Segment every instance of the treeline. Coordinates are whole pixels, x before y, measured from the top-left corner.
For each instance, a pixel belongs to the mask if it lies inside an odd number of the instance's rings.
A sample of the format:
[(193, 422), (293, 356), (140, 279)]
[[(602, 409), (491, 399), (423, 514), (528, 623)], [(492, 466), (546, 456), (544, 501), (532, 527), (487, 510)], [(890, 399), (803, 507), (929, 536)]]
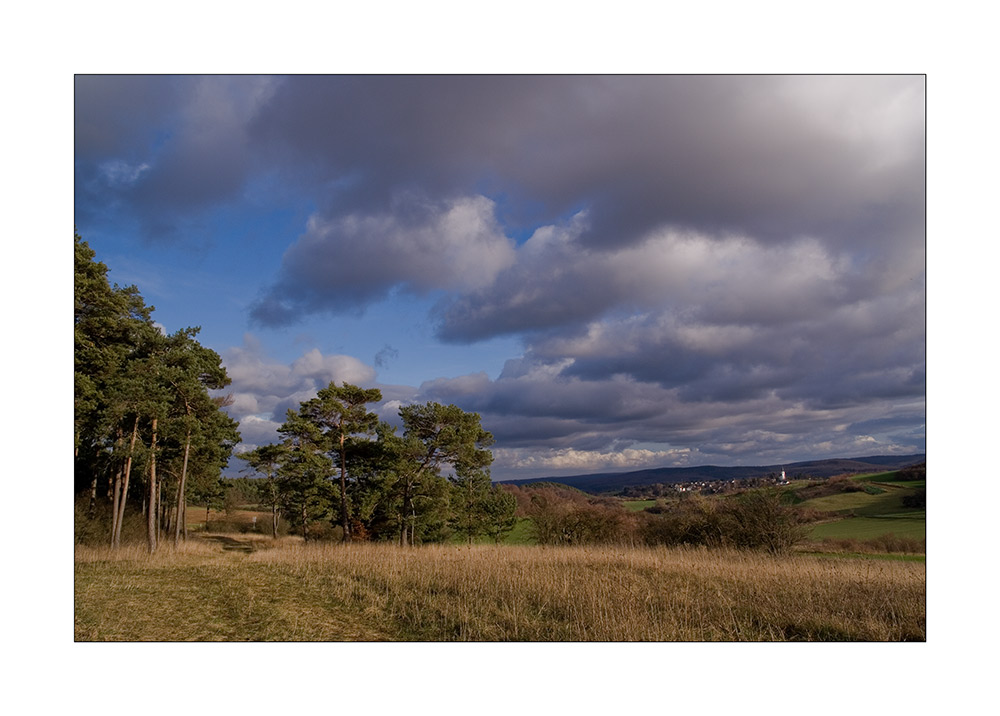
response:
[(754, 489), (722, 497), (706, 497), (695, 494), (685, 494), (671, 499), (659, 500), (651, 507), (639, 512), (627, 512), (618, 499), (595, 497), (562, 485), (540, 483), (526, 486), (505, 486), (518, 502), (518, 516), (530, 518), (534, 538), (541, 544), (590, 544), (613, 543), (659, 545), (701, 545), (709, 547), (728, 547), (783, 552), (804, 538), (809, 517), (787, 503), (780, 492), (768, 489)]
[(149, 550), (156, 551), (159, 542), (172, 532), (173, 542), (186, 538), (185, 509), (189, 497), (196, 500), (218, 484), (219, 475), (240, 438), (237, 423), (221, 410), (227, 399), (210, 393), (231, 383), (217, 353), (197, 343), (198, 328), (185, 328), (166, 336), (152, 320), (153, 306), (146, 305), (136, 286), (109, 285), (106, 265), (95, 260), (95, 252), (75, 234), (74, 319), (74, 456), (75, 492), (77, 497), (76, 534), (77, 541), (103, 539), (117, 549), (125, 531), (143, 529)]
[(493, 485), (490, 476), (492, 434), (482, 428), (479, 415), (436, 403), (400, 407), (401, 433), (367, 409), (369, 404), (382, 401), (380, 390), (332, 383), (312, 399), (302, 403), (297, 411), (289, 410), (280, 431), (282, 442), (258, 447), (240, 456), (257, 476), (257, 500), (271, 509), (271, 536), (278, 536), (279, 515), (284, 517), (295, 532), (310, 540), (332, 536), (343, 541), (396, 540), (402, 545), (445, 541), (456, 534), (470, 541), (485, 534), (499, 542), (515, 525), (516, 499)]

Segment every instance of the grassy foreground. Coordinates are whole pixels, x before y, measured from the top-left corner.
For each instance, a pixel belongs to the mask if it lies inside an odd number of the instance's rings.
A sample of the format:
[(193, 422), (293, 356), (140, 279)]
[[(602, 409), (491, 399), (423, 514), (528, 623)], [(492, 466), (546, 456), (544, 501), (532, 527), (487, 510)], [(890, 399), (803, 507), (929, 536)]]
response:
[(152, 556), (126, 548), (115, 554), (105, 549), (76, 547), (75, 636), (77, 641), (282, 640), (580, 641), (773, 640), (925, 640), (925, 569), (922, 563), (840, 559), (791, 554), (786, 556), (673, 548), (485, 546), (429, 546), (407, 549), (381, 544), (303, 544), (287, 539), (275, 545), (265, 538), (256, 541), (252, 552), (224, 551), (220, 544), (197, 539), (175, 551), (168, 548)]

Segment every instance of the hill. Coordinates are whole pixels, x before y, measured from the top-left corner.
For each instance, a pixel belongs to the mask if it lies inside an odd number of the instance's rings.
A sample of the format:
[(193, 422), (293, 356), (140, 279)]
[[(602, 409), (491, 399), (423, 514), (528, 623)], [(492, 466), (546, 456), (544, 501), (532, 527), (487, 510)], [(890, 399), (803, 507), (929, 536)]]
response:
[(807, 477), (828, 477), (842, 474), (886, 471), (904, 467), (925, 461), (925, 454), (898, 456), (875, 456), (806, 461), (784, 464), (757, 466), (720, 466), (672, 467), (656, 468), (620, 473), (603, 473), (506, 481), (505, 484), (520, 485), (542, 482), (554, 482), (570, 486), (590, 493), (617, 492), (627, 487), (664, 483), (741, 479), (765, 476), (785, 470), (788, 478)]

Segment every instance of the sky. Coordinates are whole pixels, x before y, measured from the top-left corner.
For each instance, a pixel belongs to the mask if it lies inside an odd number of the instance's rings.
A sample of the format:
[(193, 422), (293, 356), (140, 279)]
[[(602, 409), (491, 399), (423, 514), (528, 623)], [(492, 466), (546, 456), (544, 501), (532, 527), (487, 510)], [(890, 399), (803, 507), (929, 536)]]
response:
[(496, 439), (492, 475), (499, 480), (688, 465), (762, 465), (834, 457), (925, 452), (925, 78), (921, 75), (443, 75), (141, 76), (76, 75), (74, 82), (74, 222), (116, 284), (136, 284), (166, 331), (200, 325), (199, 341), (219, 353), (232, 380), (230, 415), (240, 421), (241, 450), (276, 441), (284, 415), (333, 380), (382, 389), (376, 413), (397, 425), (400, 405), (434, 400), (477, 412)]

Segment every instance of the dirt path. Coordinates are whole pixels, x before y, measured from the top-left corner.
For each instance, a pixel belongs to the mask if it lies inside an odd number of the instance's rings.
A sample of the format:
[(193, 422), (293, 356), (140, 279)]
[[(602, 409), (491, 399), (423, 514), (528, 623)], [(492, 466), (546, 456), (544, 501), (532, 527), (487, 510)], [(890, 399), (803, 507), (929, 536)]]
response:
[(201, 535), (200, 539), (221, 545), (224, 551), (235, 551), (249, 553), (253, 552), (255, 548), (253, 542), (249, 540), (242, 540), (226, 535), (218, 535), (213, 534), (209, 535)]

